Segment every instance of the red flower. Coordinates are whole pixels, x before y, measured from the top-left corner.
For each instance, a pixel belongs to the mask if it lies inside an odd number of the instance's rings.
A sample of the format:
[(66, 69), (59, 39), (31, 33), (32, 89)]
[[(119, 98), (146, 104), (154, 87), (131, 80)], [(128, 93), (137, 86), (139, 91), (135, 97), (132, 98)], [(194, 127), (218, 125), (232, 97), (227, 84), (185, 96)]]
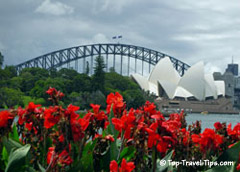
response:
[(214, 126), (216, 130), (217, 131), (222, 129), (223, 127), (223, 126), (220, 122), (216, 122), (215, 121)]
[(0, 114), (0, 127), (7, 127), (8, 125), (8, 121), (9, 119), (13, 119), (13, 116), (10, 112), (6, 111), (1, 111)]
[(57, 98), (55, 97), (60, 98), (64, 97), (64, 94), (62, 92), (58, 91), (54, 88), (50, 87), (46, 92), (48, 94), (52, 97), (53, 97)]
[(48, 129), (52, 127), (59, 122), (60, 118), (60, 115), (57, 113), (56, 113), (58, 109), (57, 108), (59, 107), (55, 106), (57, 107), (49, 107), (49, 109), (45, 109), (44, 114), (44, 127)]
[(114, 113), (115, 113), (120, 110), (121, 111), (124, 106), (125, 105), (123, 101), (123, 97), (117, 92), (116, 91), (115, 95), (112, 93), (110, 93), (107, 97), (107, 113), (110, 113), (111, 107), (113, 104), (113, 109)]
[(62, 134), (63, 135), (59, 136), (58, 140), (60, 141), (58, 142), (64, 142), (64, 135)]
[(115, 160), (111, 161), (110, 166), (110, 172), (130, 172), (134, 170), (135, 168), (135, 166), (133, 162), (128, 162), (127, 164), (127, 161), (123, 158), (122, 160), (121, 167), (118, 167), (118, 165), (116, 161)]
[(134, 122), (136, 118), (134, 114), (130, 112), (128, 113), (130, 114), (124, 114), (120, 119), (116, 118), (112, 118), (112, 122), (115, 127), (115, 129), (119, 131), (120, 132), (122, 132), (123, 129), (125, 131), (124, 136), (127, 139), (131, 138), (130, 137), (131, 132), (131, 128), (134, 127)]
[(64, 150), (59, 154), (58, 163), (59, 163), (64, 166), (66, 165), (70, 165), (73, 161), (71, 157), (70, 157), (68, 152), (65, 150)]
[(110, 141), (113, 142), (114, 142), (114, 139), (112, 135), (107, 135), (105, 138), (105, 139)]
[(42, 112), (38, 109), (37, 108), (42, 106), (40, 105), (36, 105), (32, 102), (30, 102), (27, 107), (26, 110), (29, 112), (33, 112), (38, 113)]
[(189, 131), (186, 130), (186, 128), (182, 128), (184, 129), (181, 129), (179, 133), (181, 138), (179, 139), (182, 139), (182, 143), (185, 147), (186, 146), (189, 144), (190, 140), (190, 135)]
[(231, 123), (230, 123), (227, 128), (228, 135), (231, 136), (232, 139), (236, 141), (239, 141), (240, 139), (240, 123), (237, 123), (234, 127), (232, 131), (231, 127)]
[(82, 138), (84, 137), (84, 132), (87, 128), (89, 124), (89, 121), (81, 118), (80, 117), (77, 121), (76, 119), (71, 121), (71, 126), (73, 138), (74, 141), (78, 141)]
[(65, 112), (65, 116), (66, 118), (70, 118), (70, 122), (72, 122), (78, 119), (79, 117), (79, 115), (75, 112), (77, 111), (81, 108), (80, 107), (72, 105), (71, 103), (67, 108)]
[(54, 88), (51, 87), (45, 92), (51, 96), (55, 95), (56, 93), (57, 95), (57, 90)]
[(47, 155), (47, 163), (50, 164), (50, 162), (52, 167), (55, 166), (56, 163), (60, 164), (61, 166), (70, 165), (73, 161), (71, 157), (70, 157), (68, 152), (65, 150), (64, 150), (59, 154), (58, 155), (55, 151), (55, 147), (49, 147), (49, 149)]
[(91, 104), (89, 105), (93, 108), (93, 112), (96, 114), (99, 112), (100, 106), (101, 105), (95, 104)]
[(147, 100), (144, 106), (144, 111), (149, 113), (150, 115), (154, 115), (157, 111), (156, 112), (156, 107), (154, 103), (151, 103), (148, 101)]
[(110, 162), (110, 172), (118, 172), (118, 165), (116, 161), (114, 160)]
[(240, 170), (240, 163), (239, 163), (236, 168), (237, 172), (238, 171)]
[(19, 118), (18, 121), (19, 125), (23, 125), (24, 121), (25, 121), (25, 116), (24, 116), (26, 112), (26, 110), (21, 108), (20, 106), (17, 111), (18, 113)]
[[(55, 147), (49, 147), (47, 155), (47, 164), (49, 164), (55, 160), (56, 157), (54, 156), (55, 152), (53, 151), (55, 151)], [(53, 164), (54, 163), (52, 163), (52, 164)]]
[(192, 137), (192, 141), (195, 143), (200, 145), (200, 147), (201, 151), (206, 152), (206, 151), (211, 149), (216, 150), (218, 149), (223, 142), (223, 136), (216, 134), (213, 129), (206, 128), (203, 133), (202, 133), (199, 135), (193, 134)]

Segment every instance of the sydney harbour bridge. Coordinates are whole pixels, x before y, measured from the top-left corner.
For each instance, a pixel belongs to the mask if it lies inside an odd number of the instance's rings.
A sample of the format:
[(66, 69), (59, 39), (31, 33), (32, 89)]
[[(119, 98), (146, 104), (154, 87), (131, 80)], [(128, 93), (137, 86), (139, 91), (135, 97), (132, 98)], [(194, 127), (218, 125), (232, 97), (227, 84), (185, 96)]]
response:
[(25, 68), (37, 67), (47, 69), (52, 69), (54, 68), (59, 69), (63, 67), (71, 68), (83, 73), (86, 69), (88, 64), (89, 68), (90, 74), (93, 74), (94, 64), (94, 60), (97, 56), (101, 56), (104, 58), (105, 66), (105, 70), (108, 71), (112, 66), (115, 71), (122, 75), (126, 75), (128, 76), (132, 73), (138, 73), (144, 75), (144, 73), (149, 73), (154, 65), (161, 59), (165, 57), (169, 57), (175, 68), (179, 73), (182, 76), (186, 70), (191, 66), (169, 55), (162, 53), (158, 51), (143, 47), (133, 45), (109, 43), (107, 44), (100, 44), (84, 45), (63, 49), (48, 53), (24, 62), (15, 66), (18, 73)]

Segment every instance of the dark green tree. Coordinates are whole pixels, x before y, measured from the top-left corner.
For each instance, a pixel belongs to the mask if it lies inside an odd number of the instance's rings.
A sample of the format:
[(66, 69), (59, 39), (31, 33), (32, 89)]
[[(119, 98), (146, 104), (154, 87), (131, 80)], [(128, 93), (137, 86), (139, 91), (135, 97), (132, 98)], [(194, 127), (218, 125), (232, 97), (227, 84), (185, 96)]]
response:
[(86, 70), (85, 72), (88, 76), (89, 74), (89, 70), (90, 72), (89, 66), (89, 62), (87, 61), (86, 63), (87, 67), (86, 65)]
[(99, 57), (96, 57), (95, 61), (95, 65), (93, 78), (92, 83), (93, 91), (95, 91), (99, 90), (103, 93), (105, 93), (104, 85), (105, 81), (105, 74), (104, 70), (105, 66), (103, 58), (101, 56), (97, 56)]
[(0, 51), (0, 68), (2, 68), (4, 60), (4, 57), (1, 53)]
[(19, 90), (3, 87), (5, 88), (0, 88), (0, 107), (7, 106), (9, 108), (13, 107), (17, 105), (19, 106), (23, 106), (23, 102), (22, 99), (23, 93)]

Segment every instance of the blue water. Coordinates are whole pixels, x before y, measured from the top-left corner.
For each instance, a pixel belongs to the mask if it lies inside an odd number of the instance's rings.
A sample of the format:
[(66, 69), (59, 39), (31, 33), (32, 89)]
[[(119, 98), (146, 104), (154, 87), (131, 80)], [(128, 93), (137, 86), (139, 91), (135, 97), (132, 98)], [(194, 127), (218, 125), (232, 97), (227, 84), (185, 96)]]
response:
[(202, 131), (206, 128), (214, 128), (214, 123), (219, 121), (220, 122), (226, 122), (227, 124), (232, 123), (232, 127), (238, 123), (240, 123), (240, 115), (236, 115), (220, 114), (206, 114), (208, 115), (198, 114), (193, 113), (191, 114), (187, 114), (186, 119), (186, 121), (188, 125), (191, 124), (197, 120), (201, 121), (202, 127)]

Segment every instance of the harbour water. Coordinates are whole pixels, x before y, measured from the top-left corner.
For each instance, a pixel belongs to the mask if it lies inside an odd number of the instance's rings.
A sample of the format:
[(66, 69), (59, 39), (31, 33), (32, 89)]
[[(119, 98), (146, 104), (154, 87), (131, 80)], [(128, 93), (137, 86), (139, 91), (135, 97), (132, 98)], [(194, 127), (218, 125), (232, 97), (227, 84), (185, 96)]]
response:
[(238, 123), (240, 123), (240, 115), (236, 115), (222, 114), (209, 114), (205, 115), (196, 113), (191, 113), (193, 114), (187, 114), (186, 119), (186, 121), (188, 125), (191, 124), (197, 120), (201, 121), (202, 127), (202, 131), (206, 128), (214, 128), (214, 123), (219, 121), (220, 122), (226, 122), (227, 124), (232, 123), (232, 127), (236, 125)]

